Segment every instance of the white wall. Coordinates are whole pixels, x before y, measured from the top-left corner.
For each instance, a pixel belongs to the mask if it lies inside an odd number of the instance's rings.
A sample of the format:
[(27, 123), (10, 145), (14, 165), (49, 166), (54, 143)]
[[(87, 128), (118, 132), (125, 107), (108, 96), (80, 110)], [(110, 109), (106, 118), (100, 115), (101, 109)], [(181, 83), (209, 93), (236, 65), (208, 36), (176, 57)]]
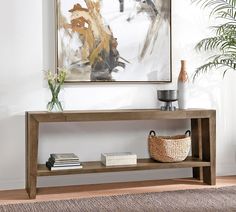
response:
[[(25, 180), (25, 145), (24, 112), (28, 110), (44, 110), (47, 102), (49, 93), (43, 81), (42, 69), (53, 68), (53, 15), (50, 1), (14, 0), (4, 1), (0, 0), (0, 24), (1, 28), (0, 41), (0, 71), (1, 75), (0, 92), (0, 190), (9, 189), (24, 188)], [(180, 67), (178, 62), (183, 58), (188, 60), (188, 70), (190, 75), (198, 65), (202, 63), (204, 57), (196, 54), (193, 49), (197, 41), (207, 35), (208, 17), (206, 13), (190, 4), (190, 0), (173, 0), (172, 14), (173, 58), (173, 83), (149, 85), (119, 85), (115, 84), (93, 85), (80, 85), (66, 86), (63, 92), (63, 99), (65, 103), (65, 109), (106, 109), (129, 108), (159, 108), (156, 98), (156, 90), (166, 88), (176, 88), (176, 81)], [(131, 122), (93, 123), (43, 124), (40, 128), (39, 162), (44, 163), (51, 152), (76, 152), (82, 160), (98, 160), (101, 152), (116, 151), (132, 151), (137, 153), (139, 157), (148, 157), (146, 140), (148, 131), (154, 128), (164, 134), (170, 133), (172, 134), (181, 133), (189, 127), (189, 123), (184, 121), (163, 121), (159, 122), (151, 121)], [(223, 81), (220, 75), (202, 75), (195, 84), (191, 85), (191, 98), (189, 102), (189, 107), (217, 108), (217, 175), (229, 175), (236, 174), (236, 150), (235, 117), (234, 110), (236, 103), (233, 97), (236, 91), (234, 84), (235, 73), (229, 73)], [(181, 170), (170, 170), (116, 173), (79, 175), (73, 176), (39, 178), (39, 186), (71, 184), (78, 184), (135, 180), (142, 180), (191, 176), (191, 169), (183, 169)]]

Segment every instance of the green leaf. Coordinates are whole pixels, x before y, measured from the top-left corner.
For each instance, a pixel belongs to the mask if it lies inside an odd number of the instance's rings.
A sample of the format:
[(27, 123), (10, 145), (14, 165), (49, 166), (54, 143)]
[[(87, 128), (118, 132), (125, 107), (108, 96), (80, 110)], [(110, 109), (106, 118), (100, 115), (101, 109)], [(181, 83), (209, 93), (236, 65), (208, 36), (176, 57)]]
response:
[(236, 0), (192, 0), (193, 3), (200, 4), (203, 9), (209, 7), (213, 10), (211, 10), (210, 16), (214, 15), (216, 18), (220, 18), (224, 22), (216, 26), (210, 27), (215, 30), (215, 36), (206, 38), (198, 42), (195, 48), (198, 52), (199, 51), (219, 52), (219, 53), (208, 58), (207, 62), (203, 65), (197, 68), (194, 75), (194, 79), (201, 73), (205, 73), (209, 71), (214, 71), (220, 68), (223, 70), (223, 78), (228, 70), (236, 70)]

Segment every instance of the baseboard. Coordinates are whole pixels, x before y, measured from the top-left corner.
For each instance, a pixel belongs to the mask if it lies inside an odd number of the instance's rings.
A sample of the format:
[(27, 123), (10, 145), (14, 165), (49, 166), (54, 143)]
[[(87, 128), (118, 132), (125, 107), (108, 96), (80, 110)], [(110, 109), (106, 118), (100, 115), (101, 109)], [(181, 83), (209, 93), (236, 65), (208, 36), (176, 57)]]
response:
[(25, 187), (25, 181), (23, 180), (1, 180), (0, 183), (0, 191), (7, 190), (11, 190), (24, 189)]
[(235, 176), (236, 174), (236, 164), (231, 165), (227, 165), (223, 164), (225, 165), (218, 165), (216, 171), (216, 175), (219, 176)]
[[(157, 171), (151, 170), (153, 171), (145, 171), (141, 172), (137, 175), (129, 176), (127, 172), (122, 174), (111, 173), (103, 174), (98, 174), (95, 176), (94, 174), (82, 175), (81, 176), (75, 175), (55, 177), (44, 178), (44, 177), (38, 179), (38, 185), (39, 187), (71, 185), (88, 184), (104, 183), (121, 182), (137, 181), (146, 180), (152, 180), (180, 178), (190, 177), (189, 169), (176, 170), (172, 170), (168, 169), (168, 170)], [(4, 180), (0, 179), (0, 191), (7, 190), (25, 189), (25, 180)], [(222, 165), (217, 167), (216, 176), (236, 176), (236, 165)], [(77, 180), (79, 176), (80, 180)]]
[[(191, 177), (191, 169), (186, 168), (184, 169), (174, 169), (152, 170), (143, 171), (121, 172), (117, 173), (117, 172), (104, 173), (90, 174), (74, 175), (60, 176), (38, 177), (37, 182), (37, 186), (39, 187), (64, 186), (77, 185), (92, 184), (120, 182), (130, 182), (134, 181), (153, 180), (169, 179), (180, 178), (186, 178)], [(0, 180), (0, 190), (6, 190), (25, 189), (25, 180)]]

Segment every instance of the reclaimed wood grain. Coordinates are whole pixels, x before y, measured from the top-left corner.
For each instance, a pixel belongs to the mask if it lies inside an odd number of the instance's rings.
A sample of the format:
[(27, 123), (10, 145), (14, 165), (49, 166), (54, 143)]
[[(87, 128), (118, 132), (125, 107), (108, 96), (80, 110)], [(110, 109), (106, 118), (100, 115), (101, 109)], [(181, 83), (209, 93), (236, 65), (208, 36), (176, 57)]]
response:
[(27, 113), (27, 118), (26, 125), (27, 123), (26, 129), (27, 127), (26, 146), (26, 189), (28, 193), (30, 198), (32, 199), (36, 197), (37, 174), (37, 168), (38, 148), (38, 136), (39, 124), (31, 115), (30, 117)]
[[(38, 112), (26, 112), (26, 181), (26, 191), (28, 192), (29, 198), (34, 199), (36, 196), (37, 180), (37, 176), (43, 176), (60, 175), (84, 173), (109, 172), (141, 170), (171, 168), (179, 168), (194, 167), (193, 176), (199, 178), (201, 174), (201, 167), (203, 167), (202, 173), (204, 182), (211, 185), (215, 185), (215, 156), (216, 146), (215, 142), (216, 138), (216, 125), (215, 110), (201, 109), (194, 109), (170, 111), (163, 111), (156, 109), (137, 109), (135, 110), (103, 110), (81, 111), (65, 111), (60, 113)], [(74, 170), (69, 170), (51, 171), (47, 170), (46, 165), (37, 165), (38, 153), (38, 140), (39, 124), (43, 122), (78, 122), (101, 121), (151, 120), (162, 120), (165, 119), (190, 119), (191, 123), (193, 144), (193, 155), (197, 158), (188, 158), (188, 160), (180, 163), (158, 163), (148, 159), (140, 159), (137, 166), (121, 167), (109, 167), (102, 166), (100, 162), (84, 162), (84, 169)]]
[(42, 122), (71, 122), (86, 121), (84, 122), (93, 121), (108, 121), (137, 120), (146, 120), (169, 119), (184, 119), (199, 118), (203, 118), (210, 117), (214, 111), (210, 110), (190, 109), (186, 110), (166, 111), (162, 111), (158, 109), (139, 109), (133, 110), (106, 110), (76, 111), (65, 111), (60, 113), (40, 112), (29, 112), (29, 115), (34, 117), (37, 121)]
[(83, 168), (81, 169), (65, 170), (61, 170), (51, 171), (43, 164), (38, 165), (38, 176), (48, 176), (59, 175), (76, 174), (91, 173), (112, 172), (128, 171), (141, 170), (159, 169), (176, 168), (186, 168), (197, 167), (210, 166), (210, 162), (200, 160), (197, 158), (188, 157), (185, 161), (181, 162), (169, 163), (162, 163), (148, 158), (146, 159), (138, 159), (138, 161), (137, 165), (117, 166), (105, 166), (99, 161), (86, 162), (82, 162)]
[[(198, 159), (202, 160), (202, 130), (201, 119), (191, 119), (191, 130), (192, 152), (192, 156), (195, 157), (200, 158)], [(203, 178), (203, 171), (202, 167), (194, 167), (193, 170), (193, 178), (195, 178), (199, 180), (202, 180)]]

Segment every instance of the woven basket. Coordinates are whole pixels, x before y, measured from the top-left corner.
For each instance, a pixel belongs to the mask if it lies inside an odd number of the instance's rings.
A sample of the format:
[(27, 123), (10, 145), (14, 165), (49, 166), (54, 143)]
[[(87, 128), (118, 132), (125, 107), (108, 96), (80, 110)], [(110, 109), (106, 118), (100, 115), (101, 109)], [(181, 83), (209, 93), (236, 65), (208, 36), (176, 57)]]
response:
[(154, 159), (155, 160), (162, 162), (179, 162), (185, 160), (190, 150), (191, 143), (190, 130), (186, 131), (185, 135), (167, 136), (156, 136), (155, 130), (154, 132), (153, 130), (149, 132), (148, 143), (150, 157)]

